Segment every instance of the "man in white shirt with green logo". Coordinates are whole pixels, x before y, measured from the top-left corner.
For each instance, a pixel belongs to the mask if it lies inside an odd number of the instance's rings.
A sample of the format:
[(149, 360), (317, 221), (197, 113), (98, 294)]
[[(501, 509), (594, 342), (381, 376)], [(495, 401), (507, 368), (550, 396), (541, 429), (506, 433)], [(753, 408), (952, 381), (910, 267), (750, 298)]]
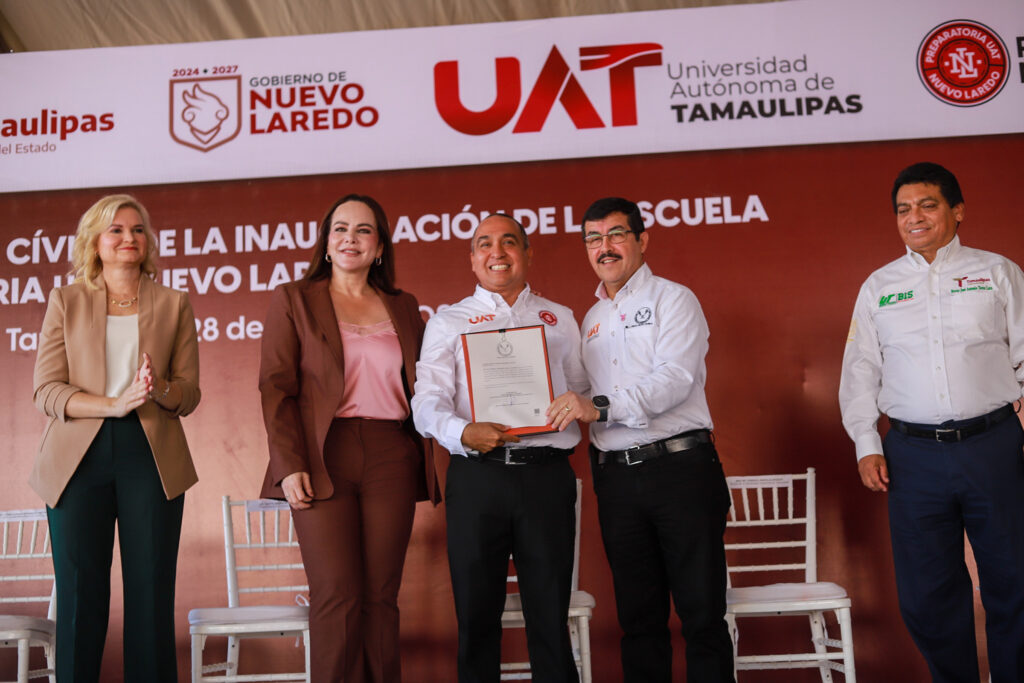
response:
[[(964, 559), (963, 535), (966, 530), (976, 557), (985, 611), (990, 669), (994, 683), (1024, 681), (1024, 434), (1012, 404), (1021, 399), (1024, 382), (1024, 275), (1015, 263), (997, 254), (962, 246), (956, 233), (966, 209), (956, 176), (936, 163), (919, 163), (902, 170), (894, 183), (892, 198), (899, 233), (908, 249), (901, 258), (872, 273), (859, 292), (845, 352), (839, 394), (843, 422), (856, 447), (860, 477), (867, 488), (888, 493), (891, 538), (901, 613), (936, 682), (979, 681), (973, 614), (973, 587)], [(880, 412), (888, 416), (891, 427), (883, 443), (876, 426)]]

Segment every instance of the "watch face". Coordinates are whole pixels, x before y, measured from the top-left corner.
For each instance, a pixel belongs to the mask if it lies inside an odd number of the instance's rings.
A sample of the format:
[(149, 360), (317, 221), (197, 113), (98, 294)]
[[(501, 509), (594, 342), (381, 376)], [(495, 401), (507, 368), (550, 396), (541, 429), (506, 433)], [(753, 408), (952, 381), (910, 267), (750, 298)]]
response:
[(605, 396), (603, 395), (593, 396), (592, 402), (595, 408), (601, 409), (606, 408), (610, 405), (610, 400)]

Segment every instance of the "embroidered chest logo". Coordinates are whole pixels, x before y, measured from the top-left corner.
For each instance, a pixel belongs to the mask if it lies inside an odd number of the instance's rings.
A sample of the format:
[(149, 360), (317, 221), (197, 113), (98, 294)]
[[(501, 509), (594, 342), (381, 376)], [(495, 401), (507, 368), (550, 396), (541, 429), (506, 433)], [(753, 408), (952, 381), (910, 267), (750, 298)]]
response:
[(911, 300), (914, 298), (914, 293), (912, 289), (907, 291), (882, 295), (880, 298), (878, 306), (880, 308)]
[(950, 294), (957, 294), (969, 291), (990, 291), (993, 289), (990, 278), (981, 277), (977, 278), (972, 278), (968, 276), (962, 277), (955, 277), (951, 279), (956, 283), (956, 287), (950, 290)]
[(476, 324), (482, 322), (489, 322), (494, 320), (496, 314), (480, 314), (482, 315), (474, 316), (467, 319), (470, 324)]
[(540, 319), (546, 324), (550, 326), (556, 326), (558, 321), (554, 313), (547, 310), (543, 310), (538, 313)]
[(653, 314), (649, 307), (643, 307), (636, 312), (634, 316), (634, 322), (638, 325), (646, 325), (651, 324)]
[(593, 337), (597, 335), (599, 331), (600, 323), (597, 323), (591, 328), (587, 331), (586, 337), (588, 340)]

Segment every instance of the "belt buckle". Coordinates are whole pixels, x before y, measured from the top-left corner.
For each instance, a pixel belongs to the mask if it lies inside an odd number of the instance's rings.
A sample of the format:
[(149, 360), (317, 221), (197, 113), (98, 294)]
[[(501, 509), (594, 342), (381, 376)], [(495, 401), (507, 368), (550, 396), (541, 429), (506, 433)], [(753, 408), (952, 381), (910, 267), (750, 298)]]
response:
[[(956, 428), (939, 428), (935, 430), (935, 437), (937, 442), (961, 441), (960, 430)], [(955, 438), (943, 438), (944, 435), (951, 435)]]
[(625, 448), (623, 452), (627, 466), (632, 466), (642, 464), (643, 460), (631, 461), (631, 451), (634, 451), (638, 456), (642, 447), (640, 446), (635, 446), (635, 447), (626, 449)]
[(504, 462), (507, 465), (521, 465), (526, 464), (525, 461), (521, 462), (515, 462), (511, 460), (512, 452), (516, 449), (506, 446), (504, 446), (505, 455)]

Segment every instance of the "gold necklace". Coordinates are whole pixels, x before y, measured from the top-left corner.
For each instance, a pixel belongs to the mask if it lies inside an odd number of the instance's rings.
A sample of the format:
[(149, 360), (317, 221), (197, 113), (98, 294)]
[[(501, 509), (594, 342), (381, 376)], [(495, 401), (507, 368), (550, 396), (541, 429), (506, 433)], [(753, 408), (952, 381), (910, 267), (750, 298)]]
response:
[(137, 302), (139, 296), (136, 296), (126, 300), (119, 300), (115, 298), (110, 298), (110, 303), (121, 308), (126, 308), (130, 307)]

